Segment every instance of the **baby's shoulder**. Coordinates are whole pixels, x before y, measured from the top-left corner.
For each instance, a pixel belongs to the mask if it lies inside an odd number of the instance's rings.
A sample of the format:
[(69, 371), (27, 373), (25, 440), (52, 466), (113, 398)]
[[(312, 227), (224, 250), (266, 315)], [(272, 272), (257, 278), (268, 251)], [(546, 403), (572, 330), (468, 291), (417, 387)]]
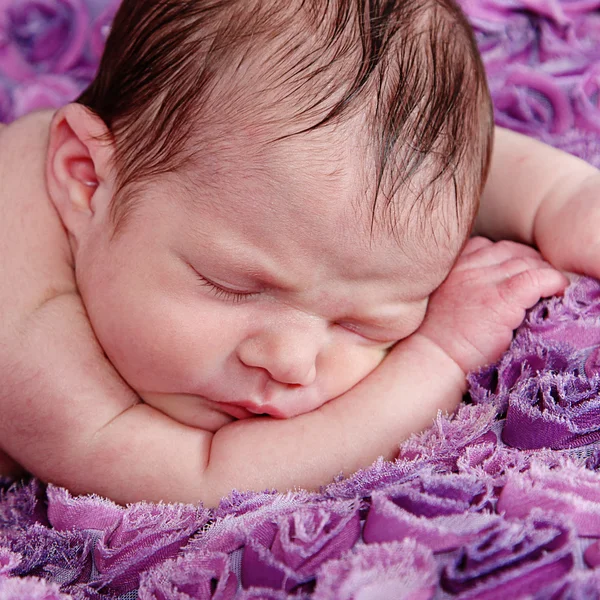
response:
[(2, 188), (12, 180), (22, 179), (24, 174), (28, 173), (43, 178), (50, 123), (52, 118), (53, 111), (41, 111), (31, 113), (7, 125), (0, 126), (0, 172), (2, 176)]
[(14, 314), (15, 318), (41, 303), (48, 295), (48, 290), (74, 289), (69, 242), (59, 217), (48, 195), (45, 178), (45, 167), (49, 128), (53, 112), (43, 111), (26, 116), (0, 129), (0, 311), (3, 315)]

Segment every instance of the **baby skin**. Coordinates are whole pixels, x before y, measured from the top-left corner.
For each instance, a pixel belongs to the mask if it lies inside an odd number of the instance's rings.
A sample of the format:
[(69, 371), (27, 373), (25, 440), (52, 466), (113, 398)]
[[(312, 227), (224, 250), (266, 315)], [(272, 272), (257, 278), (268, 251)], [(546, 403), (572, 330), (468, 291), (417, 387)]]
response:
[[(101, 141), (101, 123), (83, 107), (71, 104), (56, 113), (38, 112), (0, 131), (0, 169), (4, 186), (0, 200), (0, 310), (4, 318), (0, 336), (0, 435), (4, 472), (23, 470), (79, 493), (98, 493), (122, 503), (144, 500), (216, 503), (233, 489), (318, 488), (340, 473), (348, 474), (380, 457), (394, 458), (399, 441), (431, 424), (438, 411), (454, 411), (465, 390), (465, 373), (499, 358), (528, 309), (542, 297), (561, 293), (568, 280), (529, 246), (513, 242), (430, 234), (426, 239), (406, 233), (400, 240), (382, 231), (371, 233), (368, 220), (340, 198), (356, 189), (356, 181), (295, 173), (275, 188), (255, 179), (242, 190), (224, 189), (207, 202), (189, 194), (189, 181), (167, 176), (148, 187), (130, 219), (115, 232), (108, 215), (114, 191), (109, 144)], [(275, 202), (285, 192), (286, 202)]]

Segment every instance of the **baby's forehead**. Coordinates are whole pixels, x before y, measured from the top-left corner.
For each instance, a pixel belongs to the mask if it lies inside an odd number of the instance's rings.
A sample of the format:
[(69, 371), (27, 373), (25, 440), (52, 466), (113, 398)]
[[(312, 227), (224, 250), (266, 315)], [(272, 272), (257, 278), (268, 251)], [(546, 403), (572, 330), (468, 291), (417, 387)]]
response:
[[(411, 265), (409, 279), (418, 279), (417, 273), (427, 271), (441, 274), (442, 280), (449, 271), (465, 240), (465, 234), (455, 222), (450, 225), (442, 220), (441, 213), (453, 211), (431, 208), (398, 210), (384, 205), (386, 198), (377, 199), (380, 204), (374, 207), (372, 198), (362, 186), (363, 179), (349, 168), (345, 169), (336, 164), (307, 161), (305, 169), (301, 168), (302, 162), (289, 161), (284, 157), (266, 168), (245, 164), (239, 169), (207, 181), (198, 179), (198, 175), (176, 175), (174, 181), (179, 210), (183, 210), (191, 227), (196, 230), (201, 229), (205, 219), (218, 219), (224, 230), (245, 230), (250, 239), (255, 229), (260, 231), (260, 240), (274, 255), (285, 254), (286, 239), (302, 237), (307, 246), (322, 250), (308, 255), (315, 269), (319, 268), (325, 254), (339, 253), (339, 263), (351, 274), (355, 262), (375, 253), (381, 254), (383, 263), (390, 265), (389, 277), (399, 277), (393, 264)], [(403, 200), (410, 202), (407, 191)]]
[(375, 170), (367, 151), (353, 138), (336, 131), (329, 135), (295, 136), (272, 143), (237, 144), (229, 139), (223, 152), (214, 151), (211, 161), (193, 161), (181, 171), (170, 174), (169, 180), (178, 190), (175, 195), (192, 219), (202, 217), (203, 207), (210, 206), (220, 211), (224, 218), (235, 220), (251, 216), (270, 222), (297, 220), (297, 224), (313, 222), (304, 233), (309, 237), (322, 233), (323, 225), (329, 229), (328, 235), (341, 235), (366, 248), (376, 245), (388, 245), (391, 252), (398, 247), (403, 251), (422, 256), (425, 263), (431, 254), (451, 256), (447, 264), (452, 264), (468, 236), (472, 219), (459, 213), (454, 182), (439, 181), (430, 186), (429, 172), (426, 168), (399, 186), (395, 180), (378, 181), (372, 176)]

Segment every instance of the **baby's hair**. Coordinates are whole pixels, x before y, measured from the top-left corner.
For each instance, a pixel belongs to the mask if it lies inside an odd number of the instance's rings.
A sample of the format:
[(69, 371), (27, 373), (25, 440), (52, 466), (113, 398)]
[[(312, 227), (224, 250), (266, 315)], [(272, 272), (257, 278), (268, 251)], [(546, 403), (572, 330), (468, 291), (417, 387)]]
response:
[[(424, 223), (436, 209), (440, 190), (451, 189), (455, 200), (451, 204), (465, 233), (472, 224), (490, 160), (493, 125), (491, 105), (484, 71), (469, 24), (453, 0), (124, 0), (115, 18), (96, 78), (78, 100), (104, 121), (114, 142), (117, 191), (111, 211), (115, 225), (133, 208), (136, 187), (161, 174), (183, 171), (188, 166), (216, 164), (229, 150), (227, 139), (236, 127), (263, 142), (273, 143), (291, 137), (359, 120), (370, 165), (368, 184), (374, 192), (370, 206), (372, 228), (378, 216), (397, 229), (400, 216), (416, 210)], [(400, 190), (414, 187), (414, 181), (420, 181), (417, 196), (421, 201), (404, 207)]]

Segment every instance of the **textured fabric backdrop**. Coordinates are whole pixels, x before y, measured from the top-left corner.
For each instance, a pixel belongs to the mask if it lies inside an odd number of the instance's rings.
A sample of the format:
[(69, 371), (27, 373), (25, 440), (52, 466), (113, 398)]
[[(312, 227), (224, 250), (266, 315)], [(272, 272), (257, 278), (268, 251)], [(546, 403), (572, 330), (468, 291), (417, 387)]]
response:
[[(454, 417), (439, 417), (433, 428), (403, 443), (396, 463), (380, 462), (348, 479), (333, 483), (318, 494), (234, 493), (211, 512), (199, 506), (137, 504), (124, 508), (98, 497), (73, 497), (65, 490), (34, 481), (0, 481), (0, 600), (23, 598), (257, 599), (302, 598), (336, 599), (439, 598), (492, 600), (498, 598), (600, 599), (600, 284), (581, 278), (562, 299), (547, 300), (532, 310), (502, 361), (470, 377), (470, 397)], [(464, 0), (487, 66), (498, 123), (566, 149), (600, 167), (600, 0)], [(7, 122), (35, 108), (57, 106), (75, 97), (93, 75), (116, 5), (100, 0), (0, 0), (0, 119)]]

